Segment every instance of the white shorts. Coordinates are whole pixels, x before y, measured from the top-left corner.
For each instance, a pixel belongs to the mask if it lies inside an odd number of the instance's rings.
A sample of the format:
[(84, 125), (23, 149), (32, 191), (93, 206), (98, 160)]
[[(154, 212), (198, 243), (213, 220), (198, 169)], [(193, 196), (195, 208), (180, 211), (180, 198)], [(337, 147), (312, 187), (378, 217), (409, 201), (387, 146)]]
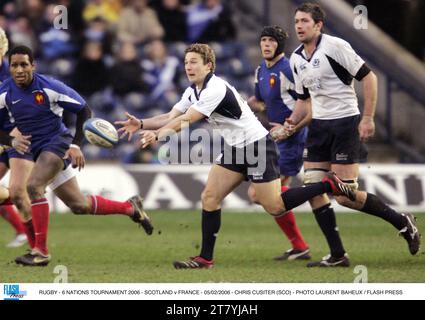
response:
[(49, 184), (49, 188), (53, 191), (60, 186), (71, 179), (76, 176), (76, 173), (74, 167), (73, 169), (71, 163), (67, 168), (63, 170), (59, 173), (57, 175), (52, 182), (52, 183)]

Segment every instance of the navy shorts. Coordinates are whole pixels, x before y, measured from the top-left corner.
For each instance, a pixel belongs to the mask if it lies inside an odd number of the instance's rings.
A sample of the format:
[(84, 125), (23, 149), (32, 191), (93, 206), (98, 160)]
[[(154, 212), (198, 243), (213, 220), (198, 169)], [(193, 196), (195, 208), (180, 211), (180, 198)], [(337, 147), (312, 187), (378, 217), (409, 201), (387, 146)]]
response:
[(277, 143), (279, 151), (279, 167), (281, 176), (296, 176), (300, 171), (303, 164), (303, 154), (308, 131), (307, 128), (303, 128), (291, 137), (287, 139)]
[[(35, 141), (31, 141), (30, 151), (22, 155), (14, 149), (9, 149), (7, 152), (8, 158), (17, 158), (29, 160), (35, 162), (39, 156), (43, 151), (48, 151), (53, 153), (57, 155), (62, 159), (69, 147), (74, 137), (68, 132), (64, 132), (48, 138)], [(64, 168), (66, 168), (71, 162), (68, 158), (64, 162)]]
[(330, 162), (333, 164), (351, 164), (358, 163), (360, 159), (362, 147), (359, 136), (358, 127), (360, 120), (360, 115), (356, 115), (351, 117), (329, 120), (323, 120), (313, 119), (308, 128), (309, 128), (306, 144), (306, 151), (304, 154), (304, 160), (312, 162)]
[(243, 174), (246, 180), (256, 183), (269, 182), (279, 178), (280, 177), (278, 165), (278, 153), (276, 144), (271, 138), (269, 134), (267, 136), (243, 148), (237, 148), (224, 144), (223, 150), (216, 161), (217, 164), (229, 170)]

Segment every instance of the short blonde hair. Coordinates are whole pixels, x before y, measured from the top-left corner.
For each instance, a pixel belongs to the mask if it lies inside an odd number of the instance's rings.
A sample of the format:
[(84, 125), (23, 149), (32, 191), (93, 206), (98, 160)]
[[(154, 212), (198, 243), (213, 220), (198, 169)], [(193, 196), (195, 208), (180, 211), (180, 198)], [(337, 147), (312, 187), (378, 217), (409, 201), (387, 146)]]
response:
[(190, 52), (198, 53), (202, 57), (204, 64), (212, 63), (211, 64), (211, 72), (215, 72), (216, 63), (216, 59), (215, 54), (213, 50), (209, 45), (205, 44), (196, 43), (191, 45), (185, 50), (185, 55)]
[(3, 57), (5, 56), (8, 50), (9, 44), (5, 31), (1, 28), (0, 29), (0, 56)]

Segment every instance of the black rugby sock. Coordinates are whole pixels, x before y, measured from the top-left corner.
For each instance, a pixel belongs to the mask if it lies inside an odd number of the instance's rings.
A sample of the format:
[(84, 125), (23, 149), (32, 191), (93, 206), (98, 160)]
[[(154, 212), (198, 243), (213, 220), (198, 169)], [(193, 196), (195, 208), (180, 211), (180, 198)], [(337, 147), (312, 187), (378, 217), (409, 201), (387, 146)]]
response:
[(379, 217), (390, 223), (398, 230), (400, 230), (405, 227), (405, 220), (403, 216), (399, 213), (387, 205), (375, 195), (367, 192), (367, 197), (365, 203), (363, 207), (360, 211), (365, 212), (365, 213)]
[(314, 197), (324, 193), (329, 192), (330, 187), (329, 183), (318, 182), (320, 183), (310, 184), (306, 186), (297, 188), (292, 188), (288, 190), (281, 194), (281, 197), (285, 206), (286, 212), (300, 205)]
[(221, 209), (219, 209), (214, 211), (210, 211), (202, 210), (202, 246), (200, 256), (207, 260), (212, 260), (215, 243), (217, 234), (219, 231), (221, 223)]
[(336, 258), (340, 258), (344, 256), (345, 252), (339, 233), (338, 228), (336, 222), (336, 218), (335, 213), (330, 203), (329, 203), (321, 207), (313, 210), (313, 212), (317, 222), (326, 238), (328, 245), (330, 249), (331, 256)]

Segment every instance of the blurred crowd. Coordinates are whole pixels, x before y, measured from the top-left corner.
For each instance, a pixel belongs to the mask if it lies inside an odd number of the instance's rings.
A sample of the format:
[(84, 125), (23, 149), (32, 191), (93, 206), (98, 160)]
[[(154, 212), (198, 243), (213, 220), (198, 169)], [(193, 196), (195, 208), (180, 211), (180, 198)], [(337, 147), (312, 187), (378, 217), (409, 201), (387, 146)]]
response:
[[(229, 80), (247, 97), (253, 90), (253, 70), (245, 55), (244, 45), (236, 42), (237, 31), (232, 18), (231, 1), (211, 0), (59, 0), (53, 1), (31, 0), (1, 0), (0, 5), (0, 27), (5, 30), (10, 43), (9, 48), (19, 44), (31, 47), (36, 55), (37, 71), (56, 77), (74, 88), (86, 99), (95, 116), (111, 121), (123, 119), (125, 110), (141, 118), (169, 111), (179, 99), (184, 88), (188, 86), (182, 61), (186, 44), (195, 42), (210, 43), (216, 51), (218, 63), (216, 72)], [(155, 152), (139, 151), (135, 144), (123, 142), (111, 152), (86, 144), (83, 149), (88, 159), (118, 159), (126, 163), (141, 162), (148, 163), (155, 162)], [(59, 5), (67, 7), (67, 15), (65, 19)], [(66, 116), (65, 122), (72, 127), (72, 116)]]

